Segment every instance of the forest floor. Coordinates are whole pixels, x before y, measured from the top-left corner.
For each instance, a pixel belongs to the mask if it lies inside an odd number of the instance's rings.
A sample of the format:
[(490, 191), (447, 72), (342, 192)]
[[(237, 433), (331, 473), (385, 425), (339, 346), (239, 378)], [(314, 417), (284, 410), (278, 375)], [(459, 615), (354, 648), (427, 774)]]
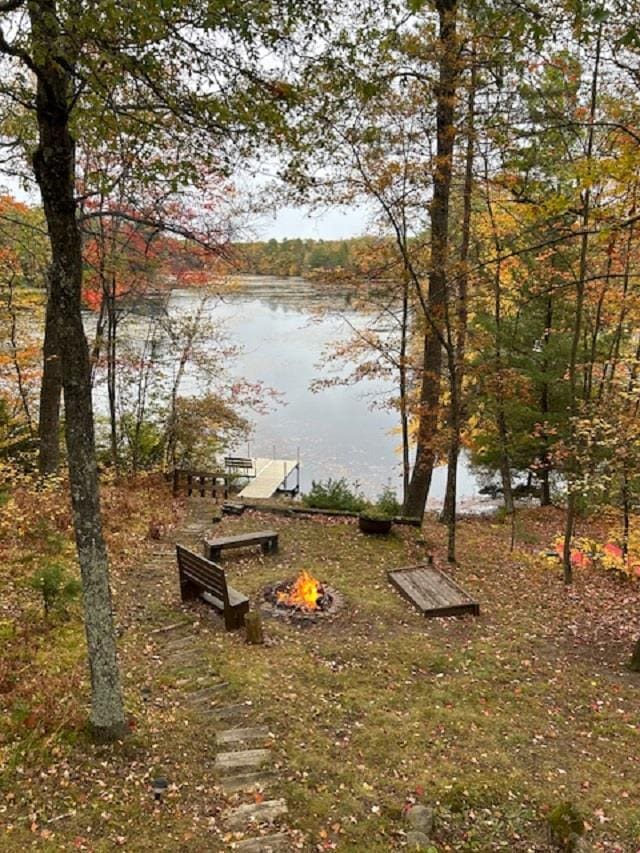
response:
[[(509, 524), (477, 517), (460, 522), (459, 565), (451, 573), (481, 604), (481, 617), (424, 620), (388, 583), (385, 570), (415, 563), (431, 552), (442, 567), (445, 530), (430, 518), (421, 530), (398, 526), (388, 538), (365, 537), (352, 519), (293, 518), (248, 512), (215, 525), (216, 535), (274, 526), (280, 533), (280, 552), (265, 556), (251, 549), (226, 553), (223, 560), (232, 583), (259, 604), (264, 586), (304, 569), (341, 592), (346, 602), (336, 617), (304, 628), (276, 619), (265, 621), (266, 644), (247, 647), (242, 632), (225, 633), (220, 619), (203, 606), (180, 606), (172, 543), (196, 544), (211, 515), (212, 505), (194, 498), (189, 506), (171, 500), (161, 482), (142, 480), (128, 488), (106, 487), (104, 497), (126, 703), (132, 735), (121, 745), (94, 746), (86, 736), (87, 686), (84, 639), (77, 603), (67, 619), (43, 619), (36, 594), (24, 581), (42, 559), (73, 561), (65, 503), (43, 496), (37, 510), (52, 521), (36, 523), (30, 501), (15, 498), (3, 507), (5, 529), (0, 556), (0, 714), (0, 850), (229, 851), (244, 835), (226, 831), (223, 816), (231, 803), (259, 800), (262, 795), (224, 795), (215, 774), (216, 732), (229, 726), (222, 720), (199, 724), (183, 695), (211, 670), (229, 685), (220, 703), (241, 702), (251, 709), (252, 723), (267, 726), (278, 774), (269, 795), (287, 799), (290, 850), (388, 851), (403, 848), (408, 827), (402, 816), (414, 801), (434, 808), (436, 818), (431, 842), (434, 851), (550, 851), (545, 816), (557, 804), (571, 800), (586, 818), (590, 850), (640, 852), (640, 717), (638, 713), (640, 677), (625, 668), (640, 627), (640, 586), (598, 569), (580, 569), (570, 590), (563, 587), (559, 563), (543, 557), (562, 526), (561, 514), (553, 509), (521, 511), (511, 553)], [(187, 619), (198, 644), (198, 661), (184, 654), (167, 663), (159, 629)], [(170, 785), (160, 806), (153, 802), (149, 782), (162, 773)], [(606, 536), (610, 520), (601, 519), (593, 536)]]

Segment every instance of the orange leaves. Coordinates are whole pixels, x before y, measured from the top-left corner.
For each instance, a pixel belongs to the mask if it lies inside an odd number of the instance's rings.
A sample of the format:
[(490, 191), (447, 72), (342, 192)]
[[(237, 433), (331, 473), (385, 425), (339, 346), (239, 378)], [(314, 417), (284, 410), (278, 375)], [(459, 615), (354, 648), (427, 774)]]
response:
[(82, 297), (84, 305), (89, 309), (93, 311), (98, 311), (102, 303), (103, 295), (102, 291), (91, 287), (87, 287), (83, 291)]
[[(615, 570), (633, 579), (640, 579), (640, 542), (635, 542), (635, 536), (630, 544), (628, 556), (625, 558), (623, 547), (611, 538), (603, 542), (587, 537), (575, 539), (571, 552), (571, 563), (574, 568), (579, 569), (600, 568), (608, 571)], [(563, 538), (557, 538), (554, 543), (554, 551), (560, 561), (563, 556)]]

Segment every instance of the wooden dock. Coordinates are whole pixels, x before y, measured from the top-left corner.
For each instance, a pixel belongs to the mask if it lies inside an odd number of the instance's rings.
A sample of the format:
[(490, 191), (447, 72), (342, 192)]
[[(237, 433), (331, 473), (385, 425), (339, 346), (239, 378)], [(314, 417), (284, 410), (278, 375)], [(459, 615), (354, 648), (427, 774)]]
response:
[(237, 495), (237, 499), (251, 499), (270, 498), (281, 488), (286, 486), (287, 478), (298, 469), (299, 464), (298, 460), (290, 460), (267, 458), (252, 458), (254, 476), (249, 483)]
[(412, 603), (425, 617), (454, 616), (470, 613), (478, 616), (480, 611), (479, 605), (452, 579), (429, 562), (410, 567), (388, 571), (388, 578), (402, 596)]

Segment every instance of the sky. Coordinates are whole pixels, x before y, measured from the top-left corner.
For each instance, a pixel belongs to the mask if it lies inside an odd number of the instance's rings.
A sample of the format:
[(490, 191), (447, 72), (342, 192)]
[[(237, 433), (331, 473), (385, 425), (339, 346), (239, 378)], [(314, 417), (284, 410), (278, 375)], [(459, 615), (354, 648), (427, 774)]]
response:
[[(338, 207), (327, 206), (320, 210), (311, 210), (306, 207), (281, 206), (272, 213), (263, 213), (259, 218), (252, 222), (246, 239), (253, 240), (285, 239), (289, 238), (337, 240), (360, 236), (371, 232), (371, 211), (362, 206)], [(0, 194), (6, 191), (19, 200), (28, 203), (38, 203), (37, 193), (26, 192), (20, 185), (17, 179), (7, 175), (0, 175)], [(240, 178), (240, 186), (245, 185), (245, 178)], [(244, 186), (245, 191), (250, 187)]]

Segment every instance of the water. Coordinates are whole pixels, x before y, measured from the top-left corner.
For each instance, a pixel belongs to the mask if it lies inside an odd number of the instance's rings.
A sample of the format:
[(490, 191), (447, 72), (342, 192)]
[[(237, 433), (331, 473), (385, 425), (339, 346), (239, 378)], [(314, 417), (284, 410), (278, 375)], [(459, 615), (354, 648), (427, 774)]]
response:
[[(343, 342), (351, 336), (353, 327), (366, 328), (368, 316), (353, 309), (349, 298), (312, 282), (294, 278), (245, 277), (236, 291), (210, 301), (205, 314), (241, 349), (231, 366), (231, 373), (250, 382), (261, 382), (281, 393), (281, 402), (270, 406), (267, 414), (253, 415), (253, 433), (250, 443), (233, 449), (237, 454), (296, 459), (299, 450), (301, 461), (301, 488), (305, 492), (314, 480), (343, 477), (357, 482), (368, 497), (375, 498), (387, 483), (401, 492), (400, 432), (397, 413), (380, 406), (390, 385), (381, 379), (366, 380), (352, 386), (335, 385), (313, 393), (310, 386), (313, 381), (337, 375), (327, 362), (326, 351), (335, 340)], [(197, 290), (177, 289), (172, 291), (168, 305), (169, 317), (193, 314), (202, 296)], [(478, 498), (479, 485), (463, 458), (459, 471), (460, 500), (463, 505)], [(204, 378), (199, 367), (189, 366), (181, 391), (186, 394), (198, 394), (204, 386)], [(433, 507), (442, 501), (446, 483), (446, 467), (435, 470), (430, 502)], [(140, 319), (127, 322), (130, 335), (141, 323)], [(165, 351), (162, 360), (170, 372), (174, 368)]]

